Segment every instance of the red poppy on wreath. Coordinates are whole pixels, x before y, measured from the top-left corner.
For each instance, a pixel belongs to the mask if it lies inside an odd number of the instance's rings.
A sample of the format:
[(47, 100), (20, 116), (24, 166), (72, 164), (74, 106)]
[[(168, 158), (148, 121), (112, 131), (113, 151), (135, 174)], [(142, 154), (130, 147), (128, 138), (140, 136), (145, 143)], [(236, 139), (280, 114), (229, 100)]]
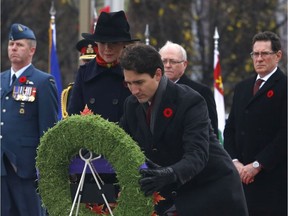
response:
[(165, 108), (163, 112), (163, 114), (166, 118), (170, 118), (173, 114), (173, 110), (170, 108)]
[(22, 83), (26, 83), (27, 80), (26, 76), (23, 76), (19, 78), (19, 82)]
[(87, 115), (93, 115), (93, 113), (88, 107), (86, 103), (84, 110), (83, 108), (83, 111), (80, 111), (80, 113), (82, 116)]
[(267, 93), (267, 97), (270, 98), (274, 95), (274, 91), (273, 90), (269, 90)]

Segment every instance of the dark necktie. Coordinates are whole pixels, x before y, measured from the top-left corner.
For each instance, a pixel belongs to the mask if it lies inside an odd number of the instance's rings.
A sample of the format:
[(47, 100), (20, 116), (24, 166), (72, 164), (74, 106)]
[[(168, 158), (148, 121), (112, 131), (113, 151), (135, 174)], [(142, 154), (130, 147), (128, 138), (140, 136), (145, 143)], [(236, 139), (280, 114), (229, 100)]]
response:
[(259, 89), (259, 88), (264, 80), (260, 79), (258, 79), (255, 83), (253, 90), (253, 95), (255, 95)]
[(150, 127), (150, 121), (151, 117), (152, 105), (151, 105), (147, 108), (146, 115), (146, 121), (148, 126)]
[(14, 83), (16, 79), (16, 75), (14, 74), (13, 73), (11, 85), (10, 86)]

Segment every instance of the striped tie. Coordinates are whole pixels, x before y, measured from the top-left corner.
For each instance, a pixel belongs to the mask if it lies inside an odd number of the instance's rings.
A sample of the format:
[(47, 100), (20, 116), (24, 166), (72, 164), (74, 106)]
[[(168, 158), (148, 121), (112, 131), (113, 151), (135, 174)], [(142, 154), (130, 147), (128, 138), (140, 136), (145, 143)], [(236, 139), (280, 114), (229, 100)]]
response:
[(253, 95), (255, 95), (259, 89), (259, 88), (264, 80), (260, 79), (258, 79), (255, 83), (253, 90)]

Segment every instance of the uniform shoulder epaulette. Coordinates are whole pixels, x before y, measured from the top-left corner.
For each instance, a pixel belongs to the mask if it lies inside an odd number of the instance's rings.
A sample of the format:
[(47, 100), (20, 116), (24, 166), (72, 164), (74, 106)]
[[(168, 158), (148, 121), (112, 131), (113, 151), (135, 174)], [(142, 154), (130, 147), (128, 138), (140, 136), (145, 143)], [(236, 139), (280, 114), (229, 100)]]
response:
[(50, 83), (55, 84), (55, 80), (52, 78), (49, 79)]

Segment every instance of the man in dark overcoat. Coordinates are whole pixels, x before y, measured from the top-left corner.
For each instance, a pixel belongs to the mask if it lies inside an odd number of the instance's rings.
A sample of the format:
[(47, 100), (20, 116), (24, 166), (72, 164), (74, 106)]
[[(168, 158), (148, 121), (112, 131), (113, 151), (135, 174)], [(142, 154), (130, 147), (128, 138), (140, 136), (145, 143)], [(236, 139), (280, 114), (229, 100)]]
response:
[(125, 81), (132, 95), (127, 98), (124, 104), (124, 114), (119, 124), (126, 130), (139, 145), (147, 158), (148, 169), (140, 169), (141, 176), (140, 185), (142, 191), (148, 196), (158, 192), (166, 199), (156, 204), (155, 209), (158, 215), (201, 216), (248, 216), (245, 199), (239, 176), (229, 156), (217, 140), (211, 127), (205, 100), (195, 91), (188, 86), (175, 84), (163, 75), (164, 67), (160, 55), (153, 47), (141, 44), (127, 46), (120, 57), (120, 63), (124, 70)]
[[(277, 65), (281, 58), (282, 54), (280, 40), (278, 36), (271, 32), (262, 32), (255, 35), (252, 42), (252, 51), (251, 55), (256, 73), (256, 75), (239, 83), (235, 88), (232, 107), (224, 132), (224, 146), (230, 155), (239, 172), (244, 188), (250, 216), (287, 216), (287, 78)], [(254, 89), (261, 78), (262, 83), (259, 90), (253, 94), (253, 87)]]

